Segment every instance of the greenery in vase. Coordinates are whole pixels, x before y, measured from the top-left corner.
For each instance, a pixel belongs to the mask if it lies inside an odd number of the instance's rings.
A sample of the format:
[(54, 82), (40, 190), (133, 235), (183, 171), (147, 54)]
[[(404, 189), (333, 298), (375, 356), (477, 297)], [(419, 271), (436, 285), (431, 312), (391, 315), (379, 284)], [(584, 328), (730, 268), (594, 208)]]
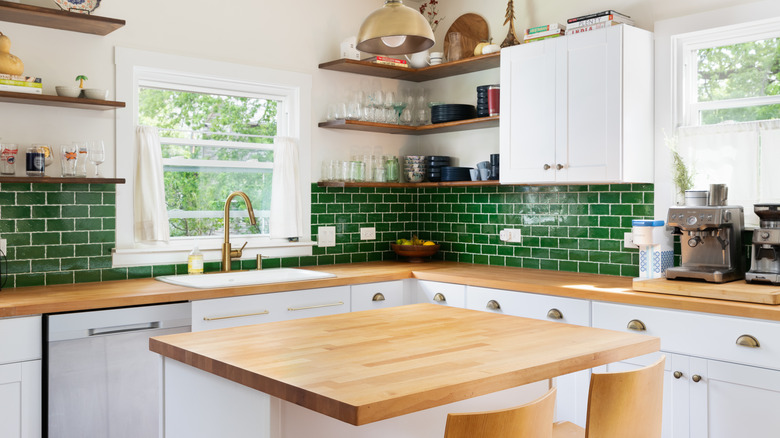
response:
[(677, 136), (669, 137), (665, 135), (665, 140), (666, 146), (670, 149), (672, 156), (672, 179), (680, 195), (684, 195), (684, 192), (693, 188), (693, 173), (686, 165), (682, 157), (677, 149)]

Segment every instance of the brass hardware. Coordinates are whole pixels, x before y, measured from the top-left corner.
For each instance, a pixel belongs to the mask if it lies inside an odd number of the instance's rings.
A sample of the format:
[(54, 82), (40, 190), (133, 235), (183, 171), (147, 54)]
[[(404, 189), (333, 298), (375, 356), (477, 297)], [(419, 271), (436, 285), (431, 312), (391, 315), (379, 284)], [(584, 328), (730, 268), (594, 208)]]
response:
[(383, 294), (381, 293), (377, 293), (372, 297), (372, 301), (378, 302), (379, 301), (385, 301), (385, 298)]
[(683, 375), (683, 373), (679, 371), (674, 371), (673, 375), (675, 379), (680, 379)]
[(736, 344), (742, 346), (750, 348), (759, 348), (760, 344), (758, 340), (754, 337), (750, 335), (742, 335), (736, 340)]
[(247, 243), (245, 242), (241, 249), (233, 250), (230, 243), (229, 207), (232, 200), (235, 196), (241, 196), (244, 200), (247, 208), (250, 221), (252, 225), (256, 224), (253, 208), (249, 198), (244, 192), (236, 191), (230, 194), (227, 198), (224, 209), (224, 226), (225, 228), (224, 241), (222, 245), (222, 272), (231, 272), (231, 260), (234, 258), (239, 258), (242, 256), (242, 252)]
[(701, 381), (702, 377), (699, 375), (693, 375), (692, 378), (693, 381), (696, 382), (697, 382)]
[(645, 331), (646, 327), (644, 323), (639, 320), (634, 319), (630, 321), (627, 326), (628, 329), (636, 331)]
[(262, 270), (262, 256), (261, 254), (257, 254), (256, 257), (256, 270)]
[(548, 170), (552, 167), (548, 164), (544, 164), (543, 168), (544, 170)]
[(446, 302), (446, 298), (443, 294), (439, 293), (436, 293), (433, 298), (434, 301), (439, 302)]
[(565, 167), (561, 164), (557, 164), (556, 167), (557, 170), (561, 170)]
[(500, 304), (496, 301), (495, 300), (491, 300), (486, 304), (487, 309), (492, 310), (500, 310), (501, 308)]
[(301, 307), (296, 308), (290, 307), (286, 310), (291, 311), (296, 311), (313, 309), (329, 307), (332, 307), (344, 305), (344, 302), (339, 301), (341, 302), (326, 304)]
[(267, 310), (263, 310), (263, 311), (255, 313), (243, 314), (226, 316), (218, 317), (203, 317), (204, 322), (205, 321), (212, 321), (228, 319), (246, 317), (252, 316), (265, 315), (271, 313)]
[(561, 311), (557, 309), (553, 308), (553, 309), (548, 310), (547, 317), (551, 319), (559, 320), (563, 319), (563, 315)]

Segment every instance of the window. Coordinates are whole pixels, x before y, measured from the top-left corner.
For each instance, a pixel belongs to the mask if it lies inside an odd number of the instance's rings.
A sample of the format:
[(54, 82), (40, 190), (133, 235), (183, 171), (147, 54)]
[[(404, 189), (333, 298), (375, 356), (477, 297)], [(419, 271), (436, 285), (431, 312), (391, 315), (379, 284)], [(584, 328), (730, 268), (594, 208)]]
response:
[[(232, 203), (230, 230), (234, 247), (247, 243), (243, 258), (253, 258), (258, 254), (275, 257), (310, 255), (312, 243), (307, 235), (298, 242), (270, 238), (268, 224), (272, 183), (274, 138), (281, 136), (296, 138), (299, 149), (299, 182), (304, 230), (310, 230), (310, 149), (311, 77), (305, 74), (121, 48), (116, 48), (117, 100), (126, 102), (127, 107), (117, 112), (117, 176), (126, 179), (126, 184), (117, 187), (117, 230), (114, 266), (184, 263), (188, 252), (197, 244), (207, 261), (219, 261), (224, 233), (224, 202), (231, 191), (240, 190), (246, 192), (252, 202), (258, 225), (252, 227), (242, 200), (236, 197)], [(163, 155), (163, 171), (171, 238), (168, 244), (138, 244), (133, 234), (133, 190), (135, 182), (135, 130), (140, 124), (158, 128)]]

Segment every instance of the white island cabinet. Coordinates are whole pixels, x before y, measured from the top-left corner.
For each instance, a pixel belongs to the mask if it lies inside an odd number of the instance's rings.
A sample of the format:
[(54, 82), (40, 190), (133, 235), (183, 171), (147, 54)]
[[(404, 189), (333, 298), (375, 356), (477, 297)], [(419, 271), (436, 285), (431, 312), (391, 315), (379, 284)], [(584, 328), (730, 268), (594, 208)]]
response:
[(501, 183), (586, 183), (653, 182), (653, 42), (651, 33), (631, 26), (620, 25), (584, 33), (510, 47), (501, 51), (501, 120), (500, 125)]
[(34, 438), (41, 437), (41, 417), (42, 395), (41, 388), (42, 376), (41, 372), (42, 344), (42, 324), (40, 315), (27, 317), (0, 319), (0, 437), (9, 438)]

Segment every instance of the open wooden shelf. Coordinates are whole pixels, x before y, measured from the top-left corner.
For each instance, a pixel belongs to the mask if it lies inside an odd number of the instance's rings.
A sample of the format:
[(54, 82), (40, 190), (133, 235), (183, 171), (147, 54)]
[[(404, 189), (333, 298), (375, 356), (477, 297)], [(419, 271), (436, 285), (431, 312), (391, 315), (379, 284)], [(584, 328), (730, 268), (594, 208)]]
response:
[(318, 68), (322, 69), (366, 75), (385, 78), (404, 80), (415, 82), (421, 82), (453, 76), (500, 67), (500, 52), (491, 54), (471, 57), (455, 61), (417, 69), (406, 67), (399, 67), (349, 59), (340, 59), (320, 64)]
[(450, 122), (420, 126), (410, 126), (370, 122), (351, 120), (340, 120), (321, 122), (317, 126), (324, 128), (384, 133), (393, 134), (416, 135), (434, 134), (495, 127), (499, 126), (499, 116), (493, 116)]
[(28, 5), (6, 1), (0, 1), (0, 21), (13, 22), (23, 24), (104, 36), (122, 27), (127, 23), (123, 20), (85, 14), (69, 12), (62, 10)]
[(460, 187), (483, 186), (497, 186), (501, 184), (498, 180), (492, 181), (458, 181), (436, 182), (408, 183), (400, 183), (388, 182), (384, 183), (378, 182), (351, 182), (329, 181), (322, 181), (318, 182), (318, 187), (334, 187), (338, 188), (351, 187), (376, 187), (399, 188), (443, 187)]
[(30, 104), (46, 106), (64, 107), (81, 109), (98, 110), (109, 110), (119, 108), (123, 108), (127, 105), (123, 102), (106, 100), (99, 100), (83, 98), (75, 98), (41, 94), (20, 93), (5, 91), (0, 91), (0, 102), (5, 102), (25, 104)]
[(125, 184), (125, 178), (95, 178), (73, 177), (50, 177), (46, 176), (42, 177), (14, 176), (0, 176), (0, 183), (43, 183), (58, 184), (62, 183), (75, 184)]

